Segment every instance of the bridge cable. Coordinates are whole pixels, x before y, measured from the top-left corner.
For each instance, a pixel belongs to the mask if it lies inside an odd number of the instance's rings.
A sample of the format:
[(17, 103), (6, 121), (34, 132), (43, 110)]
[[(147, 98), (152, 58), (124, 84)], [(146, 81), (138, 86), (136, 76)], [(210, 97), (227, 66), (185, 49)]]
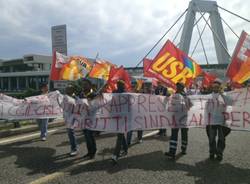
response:
[(171, 41), (174, 43), (180, 32), (184, 25), (184, 22), (186, 21), (184, 21), (177, 32), (173, 40)]
[[(193, 26), (197, 25), (199, 21), (200, 21), (202, 17), (200, 17), (194, 24)], [(178, 48), (180, 44), (180, 42), (175, 46)], [(205, 14), (204, 12), (203, 15)], [(183, 23), (184, 25), (184, 22)], [(175, 39), (175, 38), (174, 37), (174, 39)], [(173, 40), (173, 42), (174, 42), (174, 41)]]
[(207, 56), (204, 45), (202, 38), (202, 36), (198, 25), (197, 23), (196, 27), (198, 31), (201, 43), (203, 50), (204, 54), (207, 64), (209, 64)]
[(250, 20), (247, 19), (241, 16), (226, 9), (218, 5), (216, 6), (223, 10), (235, 16), (237, 16), (237, 17), (242, 19), (250, 23)]
[(221, 19), (229, 28), (234, 34), (238, 39), (240, 38), (234, 31), (226, 21), (221, 17), (220, 16)]
[(177, 19), (173, 24), (164, 34), (156, 43), (148, 52), (143, 58), (135, 67), (136, 68), (143, 62), (144, 58), (146, 58), (152, 51), (160, 42), (168, 33), (176, 24), (183, 16), (187, 11), (189, 9), (187, 8)]
[(199, 7), (200, 6), (197, 6), (197, 3), (196, 5), (197, 7), (199, 11), (199, 12), (203, 18), (206, 23), (206, 25), (207, 23), (210, 29), (213, 33), (219, 42), (226, 52), (231, 59), (231, 56), (228, 51), (224, 44), (222, 42), (217, 34), (208, 23), (202, 14), (200, 13), (201, 11)]
[[(201, 38), (199, 36), (199, 38), (196, 43), (191, 55), (191, 58), (193, 56), (194, 52), (195, 52), (199, 42)], [(206, 28), (207, 24), (205, 24), (201, 32), (201, 36), (202, 36)], [(207, 22), (210, 18), (210, 15), (207, 19)]]

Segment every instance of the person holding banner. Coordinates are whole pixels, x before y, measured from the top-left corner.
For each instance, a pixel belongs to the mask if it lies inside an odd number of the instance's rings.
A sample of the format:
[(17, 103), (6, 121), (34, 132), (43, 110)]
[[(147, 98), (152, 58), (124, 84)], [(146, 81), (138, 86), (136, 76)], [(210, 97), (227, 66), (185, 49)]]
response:
[[(120, 151), (121, 153), (121, 149), (122, 147), (124, 151), (122, 155), (127, 155), (128, 150), (128, 146), (127, 141), (125, 137), (125, 134), (123, 133), (118, 133), (117, 136), (116, 144), (113, 154), (111, 158), (114, 163), (117, 163), (119, 157), (121, 156)], [(125, 91), (125, 86), (124, 81), (120, 80), (117, 83), (117, 90), (113, 91), (113, 93), (124, 93)]]
[[(72, 151), (68, 154), (72, 157), (77, 155), (78, 154), (77, 143), (76, 139), (75, 134), (74, 119), (70, 118), (66, 118), (69, 117), (73, 117), (67, 114), (68, 113), (73, 113), (70, 111), (64, 111), (64, 113), (63, 115), (65, 123), (67, 127), (67, 132), (70, 144), (71, 150)], [(66, 95), (67, 95), (75, 99), (75, 100), (80, 99), (74, 93), (75, 88), (74, 87), (72, 84), (70, 84), (66, 87), (65, 91)]]
[[(46, 141), (47, 134), (48, 124), (49, 119), (47, 118), (43, 118), (45, 119), (37, 119), (37, 121), (41, 134), (40, 132), (40, 137), (42, 141)], [(44, 95), (48, 94), (48, 87), (47, 83), (41, 83), (40, 86), (41, 94)]]
[[(137, 93), (151, 94), (150, 92), (151, 90), (143, 81), (140, 87), (140, 90), (136, 85), (135, 91), (134, 89), (135, 93)], [(137, 133), (137, 143), (141, 143), (143, 142), (142, 137), (143, 139), (143, 130), (138, 130)], [(127, 134), (127, 142), (128, 146), (131, 145), (132, 138), (133, 134), (133, 131), (129, 131)]]
[[(223, 93), (222, 85), (222, 81), (218, 79), (216, 79), (212, 84), (211, 88), (212, 90), (212, 100), (215, 101), (219, 102), (221, 100), (218, 98), (222, 97), (223, 103), (219, 103), (219, 107), (216, 108), (216, 112), (214, 112), (213, 103), (207, 102), (206, 108), (205, 108), (207, 112), (211, 112), (212, 115), (213, 113), (213, 117), (211, 117), (212, 120), (216, 120), (221, 122), (210, 122), (210, 123), (215, 125), (208, 125), (206, 126), (206, 130), (209, 142), (209, 159), (214, 160), (216, 154), (216, 160), (221, 161), (223, 160), (223, 154), (226, 144), (226, 137), (231, 131), (231, 129), (222, 125), (226, 122), (225, 121), (224, 118), (222, 114), (225, 110), (226, 106), (232, 104), (232, 99), (226, 97)], [(218, 135), (218, 139), (216, 143), (216, 138)]]
[[(88, 152), (87, 154), (83, 156), (83, 158), (88, 159), (94, 159), (97, 149), (96, 147), (96, 143), (94, 135), (95, 131), (87, 129), (85, 129), (83, 130), (85, 137)], [(83, 79), (80, 81), (80, 85), (82, 89), (82, 90), (80, 94), (80, 98), (88, 98), (86, 99), (91, 100), (97, 96), (94, 92), (92, 88), (92, 82), (87, 79)]]
[[(156, 87), (155, 91), (155, 95), (160, 95), (164, 96), (169, 97), (170, 95), (168, 91), (168, 88), (164, 87), (164, 86), (160, 84)], [(160, 129), (158, 133), (156, 134), (161, 137), (166, 137), (167, 131), (167, 130), (165, 127), (164, 129)]]
[[(173, 159), (175, 159), (176, 151), (177, 150), (178, 136), (179, 129), (181, 129), (181, 137), (182, 141), (181, 150), (182, 150), (181, 152), (184, 156), (186, 153), (188, 142), (188, 128), (172, 128), (171, 131), (171, 135), (169, 148), (169, 152), (166, 152), (165, 155)], [(179, 109), (183, 108), (180, 106), (184, 106), (183, 109), (186, 109), (186, 114), (187, 112), (187, 110), (191, 107), (191, 103), (189, 98), (187, 98), (185, 91), (185, 87), (183, 83), (177, 83), (176, 86), (176, 94), (174, 95), (175, 99), (177, 99), (175, 103), (176, 107), (179, 107)], [(184, 120), (185, 122), (185, 119)]]

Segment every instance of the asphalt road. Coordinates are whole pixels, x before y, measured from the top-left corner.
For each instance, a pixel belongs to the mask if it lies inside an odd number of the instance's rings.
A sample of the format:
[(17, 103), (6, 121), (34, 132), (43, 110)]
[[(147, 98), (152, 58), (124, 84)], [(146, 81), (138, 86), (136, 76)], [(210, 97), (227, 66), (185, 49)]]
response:
[[(81, 132), (77, 132), (80, 151), (79, 155), (75, 157), (68, 157), (68, 153), (70, 149), (67, 136), (64, 128), (52, 130), (46, 142), (40, 141), (38, 133), (27, 137), (26, 135), (19, 136), (14, 139), (9, 138), (4, 140), (0, 139), (0, 184), (29, 183), (64, 183), (62, 184), (86, 183), (90, 184), (99, 183), (117, 184), (124, 183), (133, 184), (154, 183), (165, 183), (186, 184), (190, 183), (203, 184), (216, 184), (241, 184), (250, 183), (250, 132), (244, 132), (234, 131), (227, 137), (227, 146), (224, 155), (224, 160), (220, 163), (208, 160), (208, 141), (204, 129), (193, 128), (189, 130), (189, 137), (188, 154), (184, 156), (179, 155), (176, 161), (168, 159), (163, 155), (169, 145), (168, 137), (162, 138), (148, 134), (151, 132), (144, 132), (145, 137), (142, 144), (134, 144), (130, 147), (128, 156), (121, 158), (117, 165), (113, 165), (110, 159), (115, 143), (116, 137), (111, 135), (105, 135), (97, 138), (98, 152), (95, 160), (89, 161), (84, 161), (82, 157), (86, 152), (85, 142)], [(171, 131), (168, 130), (168, 136)]]

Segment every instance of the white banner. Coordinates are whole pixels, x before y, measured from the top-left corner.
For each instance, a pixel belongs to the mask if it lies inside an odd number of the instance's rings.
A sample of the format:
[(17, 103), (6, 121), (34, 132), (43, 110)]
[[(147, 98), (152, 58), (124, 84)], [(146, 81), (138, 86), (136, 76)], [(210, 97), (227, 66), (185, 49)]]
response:
[(57, 91), (50, 93), (46, 95), (40, 95), (31, 97), (21, 100), (13, 98), (3, 94), (0, 94), (0, 119), (7, 119), (11, 120), (16, 119), (20, 120), (23, 119), (36, 119), (51, 118), (62, 117), (62, 110), (59, 104), (58, 100), (62, 99), (63, 96)]
[(102, 131), (115, 132), (126, 132), (130, 130), (145, 130), (165, 128), (186, 127), (203, 127), (207, 125), (211, 125), (220, 124), (236, 130), (250, 130), (250, 90), (245, 88), (222, 94), (198, 95), (192, 95), (185, 98), (180, 95), (173, 95), (170, 97), (166, 97), (154, 95), (129, 93), (119, 94), (104, 94), (90, 101), (86, 99), (74, 99), (70, 97), (61, 95), (57, 92), (50, 93), (47, 95), (42, 95), (28, 98), (25, 100), (19, 100), (3, 95), (0, 96), (0, 119), (14, 119), (49, 118), (61, 116), (62, 114), (68, 127), (84, 129), (84, 128)]

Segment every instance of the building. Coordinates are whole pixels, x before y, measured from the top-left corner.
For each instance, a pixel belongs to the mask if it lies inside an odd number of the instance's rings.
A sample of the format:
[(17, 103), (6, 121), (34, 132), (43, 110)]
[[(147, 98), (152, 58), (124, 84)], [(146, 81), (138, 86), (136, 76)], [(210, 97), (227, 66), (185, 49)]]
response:
[(16, 59), (4, 60), (0, 61), (0, 92), (18, 92), (23, 91), (29, 88), (38, 89), (39, 87), (39, 83), (43, 82), (47, 82), (50, 73), (50, 69), (52, 61), (52, 57), (51, 56), (47, 56), (34, 54), (28, 54), (30, 55), (25, 55), (21, 58)]

